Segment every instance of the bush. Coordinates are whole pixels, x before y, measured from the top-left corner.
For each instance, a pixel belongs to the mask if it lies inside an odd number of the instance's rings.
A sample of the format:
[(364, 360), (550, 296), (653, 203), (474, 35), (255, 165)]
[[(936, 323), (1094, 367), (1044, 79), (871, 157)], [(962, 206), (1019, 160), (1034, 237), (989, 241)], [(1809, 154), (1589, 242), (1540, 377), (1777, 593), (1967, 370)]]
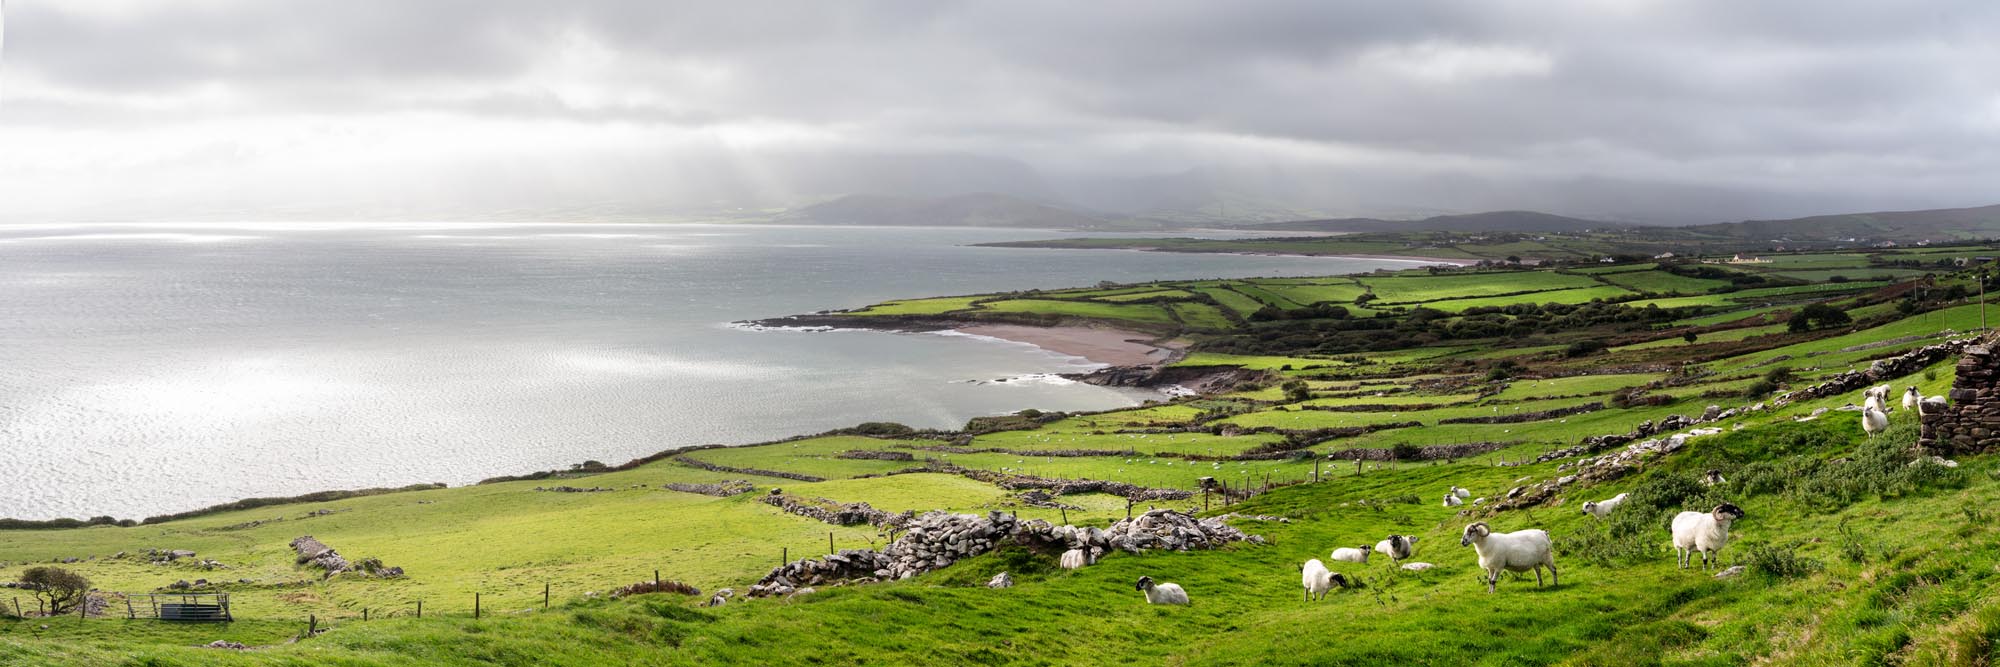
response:
[(34, 592), (35, 597), (45, 602), (50, 615), (60, 615), (75, 608), (84, 598), (90, 588), (90, 581), (83, 576), (62, 568), (42, 566), (25, 569), (19, 580), (23, 587)]
[(1745, 563), (1750, 570), (1774, 578), (1796, 578), (1810, 575), (1823, 569), (1824, 565), (1821, 561), (1797, 554), (1798, 541), (1782, 544), (1751, 543), (1744, 545)]
[(1606, 346), (1604, 342), (1593, 339), (1572, 343), (1564, 349), (1565, 356), (1573, 358), (1587, 356), (1604, 350)]
[(1744, 396), (1747, 399), (1756, 399), (1769, 395), (1777, 390), (1778, 386), (1766, 378), (1765, 380), (1759, 380), (1745, 389)]

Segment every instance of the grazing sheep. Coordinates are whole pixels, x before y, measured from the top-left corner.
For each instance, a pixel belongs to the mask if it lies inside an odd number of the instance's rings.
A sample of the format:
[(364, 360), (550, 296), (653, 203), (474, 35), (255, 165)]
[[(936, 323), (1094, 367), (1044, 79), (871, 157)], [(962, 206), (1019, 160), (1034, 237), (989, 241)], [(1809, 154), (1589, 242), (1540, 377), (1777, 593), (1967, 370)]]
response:
[(723, 606), (731, 598), (735, 595), (733, 589), (729, 588), (723, 588), (716, 591), (705, 606), (712, 607), (716, 607)]
[(1412, 556), (1414, 542), (1419, 538), (1415, 536), (1397, 535), (1391, 535), (1386, 539), (1379, 542), (1372, 549), (1377, 553), (1381, 553), (1388, 556), (1392, 559), (1392, 565), (1400, 564), (1402, 560)]
[(1873, 407), (1865, 408), (1861, 418), (1864, 430), (1869, 438), (1874, 437), (1888, 428), (1889, 424), (1887, 414), (1881, 410)]
[(1434, 564), (1426, 562), (1411, 562), (1400, 565), (1402, 570), (1416, 572), (1422, 572), (1434, 568)]
[(1629, 494), (1621, 493), (1612, 498), (1601, 501), (1588, 501), (1583, 504), (1582, 511), (1601, 520), (1606, 518), (1624, 502)]
[(1162, 583), (1156, 584), (1150, 576), (1143, 576), (1137, 580), (1136, 590), (1143, 591), (1149, 604), (1190, 605), (1189, 598), (1182, 587), (1174, 583)]
[(1873, 397), (1881, 401), (1886, 403), (1890, 392), (1893, 388), (1887, 384), (1882, 384), (1864, 390), (1864, 397)]
[(1455, 486), (1450, 487), (1450, 493), (1462, 499), (1471, 497), (1470, 492), (1466, 489)]
[(1060, 558), (1060, 568), (1067, 570), (1074, 570), (1082, 568), (1089, 563), (1088, 554), (1082, 549), (1072, 549), (1063, 553)]
[(1331, 553), (1331, 560), (1339, 562), (1350, 562), (1366, 564), (1370, 553), (1370, 548), (1367, 544), (1354, 548), (1336, 548)]
[(1460, 546), (1474, 546), (1480, 567), (1486, 572), (1489, 593), (1496, 591), (1499, 573), (1503, 570), (1517, 572), (1533, 570), (1536, 574), (1538, 588), (1542, 585), (1541, 568), (1548, 567), (1553, 585), (1559, 585), (1559, 578), (1553, 557), (1552, 543), (1546, 531), (1534, 529), (1505, 533), (1493, 533), (1485, 522), (1477, 522), (1465, 527)]
[(1461, 505), (1465, 502), (1456, 495), (1451, 493), (1448, 493), (1443, 496), (1442, 506), (1447, 507), (1456, 507)]
[(1907, 410), (1914, 411), (1920, 411), (1921, 402), (1923, 398), (1915, 385), (1908, 386), (1902, 398), (1902, 407)]
[(1310, 559), (1303, 565), (1302, 581), (1305, 591), (1306, 602), (1324, 598), (1328, 591), (1334, 586), (1336, 581), (1344, 582), (1344, 578), (1340, 574), (1330, 572), (1319, 559)]
[(1701, 552), (1703, 571), (1707, 571), (1712, 554), (1716, 554), (1727, 544), (1731, 524), (1744, 516), (1744, 512), (1732, 504), (1725, 503), (1717, 506), (1709, 513), (1681, 512), (1672, 521), (1671, 528), (1674, 544), (1677, 550), (1679, 567), (1685, 569), (1691, 562), (1693, 552)]
[(1715, 486), (1728, 483), (1719, 470), (1720, 469), (1709, 469), (1703, 476), (1702, 483), (1707, 486)]

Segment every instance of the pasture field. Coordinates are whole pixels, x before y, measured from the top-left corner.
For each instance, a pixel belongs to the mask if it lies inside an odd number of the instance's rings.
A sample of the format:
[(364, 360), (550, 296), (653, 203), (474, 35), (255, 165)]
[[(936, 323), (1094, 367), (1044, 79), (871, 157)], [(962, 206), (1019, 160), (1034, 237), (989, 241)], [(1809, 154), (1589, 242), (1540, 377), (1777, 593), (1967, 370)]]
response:
[[(1866, 438), (1847, 405), (1852, 392), (1738, 413), (1619, 478), (1579, 481), (1531, 508), (1493, 509), (1512, 489), (1573, 475), (1586, 456), (1535, 457), (1647, 422), (1770, 401), (1746, 393), (1779, 366), (1792, 372), (1780, 391), (1983, 326), (1980, 304), (1939, 299), (1903, 302), (1883, 284), (1819, 284), (1696, 296), (1716, 310), (1635, 318), (1627, 305), (1510, 310), (1508, 323), (1541, 328), (1487, 339), (1451, 339), (1398, 312), (1238, 323), (1207, 303), (1128, 303), (1200, 290), (1243, 317), (1270, 304), (1294, 311), (1368, 286), (1382, 305), (1545, 304), (1549, 295), (1673, 284), (1651, 265), (1191, 283), (892, 301), (851, 316), (933, 316), (970, 310), (1160, 325), (1182, 321), (1193, 349), (1172, 372), (1233, 371), (1228, 389), (1097, 413), (997, 415), (972, 431), (915, 431), (884, 425), (750, 446), (696, 450), (612, 468), (580, 467), (515, 481), (269, 505), (131, 526), (0, 528), (0, 581), (38, 564), (74, 569), (103, 591), (148, 592), (199, 578), (232, 595), (238, 621), (209, 626), (0, 613), (0, 665), (234, 665), (1165, 664), (1975, 665), (2000, 634), (2000, 456), (1961, 454), (1952, 469), (1914, 459), (1912, 418), (1899, 410), (1887, 435)], [(610, 599), (610, 589), (654, 577), (741, 593), (782, 561), (889, 544), (889, 527), (828, 524), (759, 501), (773, 491), (826, 504), (862, 503), (883, 511), (1012, 512), (1023, 518), (1101, 527), (1127, 516), (1128, 499), (1096, 490), (1040, 498), (993, 480), (993, 473), (1042, 484), (1093, 479), (1194, 495), (1135, 503), (1216, 517), (1265, 539), (1206, 551), (1113, 553), (1078, 571), (1059, 570), (1054, 555), (1011, 545), (905, 581), (825, 586), (810, 594), (702, 606), (705, 595), (650, 594)], [(1559, 586), (1505, 574), (1488, 594), (1460, 531), (1477, 520), (1499, 531), (1548, 530), (1561, 571)], [(1720, 560), (1743, 574), (1724, 579), (1675, 567), (1663, 520), (1728, 501), (1746, 510)], [(1333, 566), (1362, 584), (1313, 603), (1300, 600), (1299, 563), (1392, 534), (1414, 535), (1425, 572), (1400, 571), (1382, 559)], [(298, 564), (288, 543), (300, 534), (406, 570), (403, 577), (331, 576)], [(1794, 334), (1780, 321), (1680, 338), (1682, 331), (1762, 314), (1777, 318), (1817, 298), (1866, 322)], [(1187, 587), (1193, 607), (1151, 607), (1132, 586), (1142, 574)], [(1954, 385), (1956, 358), (1887, 381), (1942, 395)], [(1790, 255), (1771, 271), (1821, 271), (1867, 262), (1868, 254)], [(666, 489), (666, 484), (746, 480), (755, 490), (726, 498)], [(1600, 522), (1577, 507), (1629, 491), (1620, 514)], [(1230, 504), (1198, 492), (1205, 477), (1255, 494)], [(1451, 485), (1469, 488), (1484, 504), (1445, 508), (1438, 500)], [(199, 557), (154, 565), (146, 549), (193, 549)], [(1474, 453), (1428, 456), (1425, 446), (1477, 444)], [(1602, 408), (1553, 418), (1538, 413), (1594, 403)], [(1714, 488), (1695, 481), (1710, 468), (1732, 480)], [(200, 648), (213, 640), (242, 641), (253, 651)], [(1004, 570), (1017, 584), (997, 591), (983, 584)], [(1317, 430), (1420, 423), (1359, 434)], [(1787, 305), (1744, 308), (1745, 299), (1785, 299)], [(1343, 334), (1366, 345), (1332, 352)], [(1604, 351), (1576, 342), (1630, 342)], [(302, 638), (308, 616), (326, 631)]]

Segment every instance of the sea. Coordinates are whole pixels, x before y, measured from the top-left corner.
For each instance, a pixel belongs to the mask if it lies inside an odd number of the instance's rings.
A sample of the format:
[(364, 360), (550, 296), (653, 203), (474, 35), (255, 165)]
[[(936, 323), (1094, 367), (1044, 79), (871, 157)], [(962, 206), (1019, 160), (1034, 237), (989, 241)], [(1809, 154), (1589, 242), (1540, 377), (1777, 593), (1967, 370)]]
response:
[(733, 224), (155, 223), (0, 226), (0, 517), (38, 519), (108, 515), (128, 519), (192, 509), (242, 498), (431, 482), (459, 485), (498, 475), (564, 468), (590, 459), (613, 464), (674, 447), (705, 443), (746, 444), (881, 420), (950, 429), (973, 417), (1025, 410), (1097, 410), (1137, 404), (1160, 394), (1080, 384), (1059, 376), (1097, 366), (1029, 345), (973, 336), (853, 331), (758, 330), (733, 323), (904, 298), (1165, 279), (1338, 274), (1414, 265), (1398, 260), (974, 247), (973, 243), (1063, 237), (1074, 233), (1009, 229), (766, 226)]

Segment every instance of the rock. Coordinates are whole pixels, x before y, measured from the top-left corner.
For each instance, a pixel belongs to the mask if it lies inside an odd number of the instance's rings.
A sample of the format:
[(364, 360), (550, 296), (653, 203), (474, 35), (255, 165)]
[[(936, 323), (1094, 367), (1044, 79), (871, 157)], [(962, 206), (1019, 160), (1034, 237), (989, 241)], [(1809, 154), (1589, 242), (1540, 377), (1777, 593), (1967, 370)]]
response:
[(990, 589), (998, 589), (1011, 587), (1015, 584), (1008, 572), (1001, 572), (993, 577), (986, 585)]
[(1714, 575), (1714, 578), (1720, 579), (1737, 577), (1746, 571), (1746, 567), (1742, 565), (1737, 565), (1725, 569)]
[(249, 647), (241, 643), (222, 640), (217, 640), (202, 646), (206, 648), (234, 650), (244, 650)]
[(1406, 571), (1419, 572), (1425, 571), (1436, 567), (1432, 564), (1427, 562), (1412, 562), (1401, 565), (1401, 569)]

